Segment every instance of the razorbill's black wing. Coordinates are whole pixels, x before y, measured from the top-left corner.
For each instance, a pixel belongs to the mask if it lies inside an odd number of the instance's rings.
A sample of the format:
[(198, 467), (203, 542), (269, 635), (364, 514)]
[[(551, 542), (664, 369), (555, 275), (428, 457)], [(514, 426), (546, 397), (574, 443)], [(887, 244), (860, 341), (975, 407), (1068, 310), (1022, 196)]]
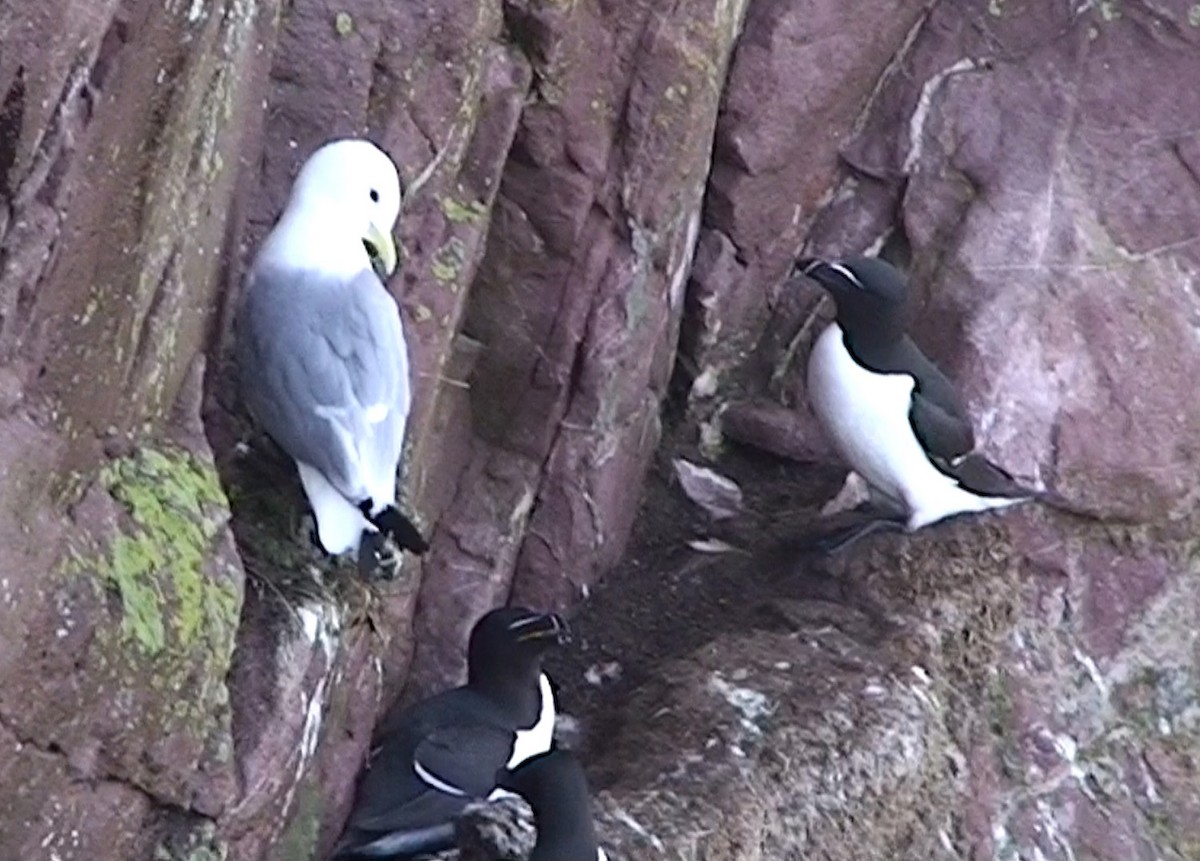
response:
[(956, 389), (937, 366), (925, 356), (906, 334), (894, 349), (896, 370), (910, 374), (915, 381), (909, 418), (915, 434), (933, 465), (940, 471), (956, 480), (963, 488), (977, 495), (991, 497), (1027, 497), (1032, 491), (1021, 486), (1013, 476), (975, 451), (976, 443), (972, 426)]

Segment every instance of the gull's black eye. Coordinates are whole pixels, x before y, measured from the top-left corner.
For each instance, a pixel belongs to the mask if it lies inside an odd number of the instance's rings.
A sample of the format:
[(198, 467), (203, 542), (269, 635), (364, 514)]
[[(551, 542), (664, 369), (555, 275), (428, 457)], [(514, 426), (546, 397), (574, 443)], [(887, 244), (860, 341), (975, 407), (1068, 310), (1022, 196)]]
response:
[(377, 203), (379, 200), (379, 192), (375, 189), (370, 189), (369, 195), (372, 201)]

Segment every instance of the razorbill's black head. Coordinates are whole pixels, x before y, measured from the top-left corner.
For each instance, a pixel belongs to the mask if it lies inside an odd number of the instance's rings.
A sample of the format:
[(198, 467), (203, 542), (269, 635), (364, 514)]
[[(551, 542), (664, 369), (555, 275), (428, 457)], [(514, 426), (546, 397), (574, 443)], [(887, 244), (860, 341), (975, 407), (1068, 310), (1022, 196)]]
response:
[(548, 650), (567, 641), (568, 629), (561, 617), (520, 608), (501, 608), (489, 612), (474, 625), (468, 644), (468, 683), (420, 702), (408, 709), (374, 748), (359, 786), (354, 808), (334, 857), (343, 858), (403, 858), (450, 849), (454, 841), (454, 821), (469, 802), (496, 794), (496, 770), (517, 765), (527, 758), (550, 749), (555, 715), (554, 695), (541, 663)]
[(589, 790), (582, 766), (570, 751), (555, 749), (525, 761), (514, 769), (502, 769), (496, 776), (498, 786), (523, 796), (534, 812), (538, 839), (528, 861), (604, 861), (605, 857), (596, 840)]
[(975, 453), (972, 427), (954, 386), (908, 337), (908, 286), (905, 276), (887, 262), (876, 258), (858, 257), (833, 263), (804, 259), (796, 268), (830, 292), (837, 306), (836, 320), (815, 341), (808, 368), (808, 393), (816, 415), (844, 459), (878, 493), (904, 511), (910, 530), (962, 513), (1001, 507), (1029, 498), (1032, 492), (1019, 486), (1009, 474)]
[(817, 260), (803, 260), (796, 268), (826, 289), (834, 299), (837, 309), (837, 319), (843, 330), (853, 339), (889, 341), (904, 337), (909, 320), (909, 288), (905, 275), (885, 261), (869, 257), (853, 257), (841, 262), (828, 263)]
[(486, 687), (499, 678), (531, 672), (540, 672), (542, 658), (553, 647), (565, 644), (569, 639), (569, 628), (561, 617), (553, 613), (544, 614), (520, 607), (505, 607), (491, 611), (479, 620), (472, 630), (468, 645), (468, 683)]

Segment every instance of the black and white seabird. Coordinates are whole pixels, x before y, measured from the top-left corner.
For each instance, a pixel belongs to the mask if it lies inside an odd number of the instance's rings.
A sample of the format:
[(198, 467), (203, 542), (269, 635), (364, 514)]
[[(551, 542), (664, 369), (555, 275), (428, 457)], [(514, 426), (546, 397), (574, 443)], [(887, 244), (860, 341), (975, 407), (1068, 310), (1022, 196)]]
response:
[(431, 697), (409, 708), (372, 752), (343, 835), (335, 851), (334, 858), (408, 858), (453, 847), (455, 820), (469, 802), (505, 794), (495, 786), (498, 769), (514, 766), (551, 748), (556, 709), (552, 687), (541, 666), (547, 650), (566, 641), (569, 629), (559, 616), (513, 607), (491, 610), (474, 625), (468, 645), (468, 680), (465, 685)]
[(836, 318), (815, 341), (807, 369), (808, 394), (815, 413), (842, 457), (874, 490), (903, 510), (909, 532), (957, 514), (1001, 508), (1035, 497), (1037, 492), (1021, 487), (1011, 475), (976, 452), (972, 427), (954, 385), (920, 350), (908, 335), (908, 284), (904, 275), (883, 259), (856, 256), (840, 262), (799, 261), (795, 269), (823, 286), (836, 301)]
[(607, 861), (606, 855), (597, 842), (592, 814), (589, 789), (582, 766), (572, 753), (563, 749), (555, 749), (529, 759), (514, 769), (502, 769), (497, 775), (497, 785), (523, 796), (534, 812), (538, 839), (528, 861)]

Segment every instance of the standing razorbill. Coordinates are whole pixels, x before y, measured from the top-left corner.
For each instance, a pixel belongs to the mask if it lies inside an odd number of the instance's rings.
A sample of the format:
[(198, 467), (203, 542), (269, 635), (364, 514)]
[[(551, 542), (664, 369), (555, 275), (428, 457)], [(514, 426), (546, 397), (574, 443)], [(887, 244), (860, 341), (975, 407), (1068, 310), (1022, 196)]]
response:
[(297, 464), (301, 481), (315, 516), (317, 541), (328, 554), (357, 553), (361, 571), (368, 575), (384, 562), (385, 539), (390, 535), (401, 548), (423, 554), (429, 547), (419, 531), (395, 506), (397, 475), (411, 402), (408, 352), (398, 306), (373, 269), (373, 257), (388, 276), (396, 269), (397, 253), (391, 234), (402, 202), (398, 171), (389, 156), (367, 140), (345, 139), (325, 144), (308, 159), (297, 176), (284, 211), (264, 241), (249, 272), (237, 320), (237, 353), (242, 393), (252, 415)]
[(497, 770), (516, 765), (551, 748), (556, 709), (550, 681), (542, 671), (543, 657), (551, 647), (564, 643), (569, 633), (565, 622), (556, 614), (541, 614), (522, 608), (498, 608), (484, 615), (472, 629), (468, 647), (468, 683), (417, 703), (401, 715), (394, 729), (375, 746), (359, 785), (354, 807), (335, 853), (335, 858), (405, 858), (444, 850), (454, 845), (455, 820), (469, 802), (504, 793), (496, 785)]
[(514, 769), (502, 769), (497, 775), (497, 784), (502, 788), (519, 794), (528, 802), (534, 813), (537, 832), (536, 844), (527, 861), (608, 861), (597, 841), (591, 809), (590, 792), (582, 766), (571, 752), (560, 748), (529, 759)]
[(836, 300), (837, 317), (815, 341), (807, 369), (808, 394), (815, 413), (843, 459), (877, 491), (904, 509), (910, 531), (957, 514), (999, 508), (1032, 498), (1036, 492), (1019, 486), (1012, 476), (977, 453), (972, 428), (955, 388), (907, 335), (908, 284), (904, 276), (890, 264), (877, 258), (857, 257), (839, 262), (799, 261), (796, 270), (822, 285)]

